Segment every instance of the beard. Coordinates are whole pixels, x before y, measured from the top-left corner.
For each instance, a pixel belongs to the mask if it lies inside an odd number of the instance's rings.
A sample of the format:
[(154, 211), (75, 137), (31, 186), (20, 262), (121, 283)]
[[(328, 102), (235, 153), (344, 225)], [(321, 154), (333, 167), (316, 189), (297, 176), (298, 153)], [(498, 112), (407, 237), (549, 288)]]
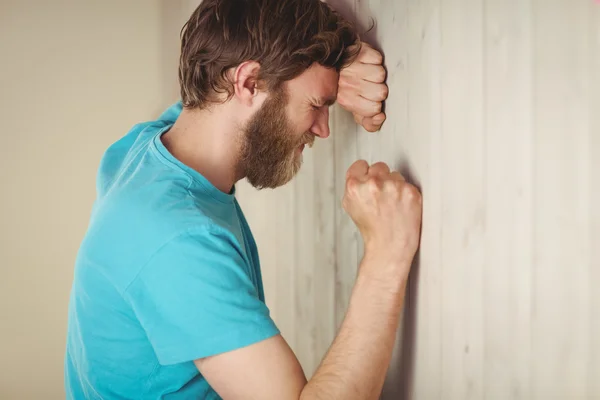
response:
[(298, 152), (298, 148), (305, 143), (312, 147), (315, 138), (312, 133), (306, 132), (298, 138), (285, 112), (287, 97), (285, 90), (279, 90), (265, 101), (262, 106), (250, 120), (243, 131), (240, 164), (241, 174), (246, 177), (251, 185), (258, 189), (279, 187), (289, 182), (298, 172), (302, 164), (302, 154)]

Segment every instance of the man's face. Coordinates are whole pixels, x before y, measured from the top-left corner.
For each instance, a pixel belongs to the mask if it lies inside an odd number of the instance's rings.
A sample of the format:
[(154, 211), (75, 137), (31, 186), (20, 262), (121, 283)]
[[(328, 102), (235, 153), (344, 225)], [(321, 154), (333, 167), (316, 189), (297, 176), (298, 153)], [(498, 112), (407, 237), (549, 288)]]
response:
[(315, 65), (298, 77), (286, 83), (283, 88), (266, 99), (259, 111), (254, 114), (245, 128), (241, 164), (244, 174), (252, 185), (258, 189), (279, 187), (290, 181), (300, 169), (302, 162), (302, 153), (305, 145), (312, 146), (316, 136), (326, 138), (329, 134), (328, 118), (330, 105), (334, 102), (337, 92), (338, 72)]

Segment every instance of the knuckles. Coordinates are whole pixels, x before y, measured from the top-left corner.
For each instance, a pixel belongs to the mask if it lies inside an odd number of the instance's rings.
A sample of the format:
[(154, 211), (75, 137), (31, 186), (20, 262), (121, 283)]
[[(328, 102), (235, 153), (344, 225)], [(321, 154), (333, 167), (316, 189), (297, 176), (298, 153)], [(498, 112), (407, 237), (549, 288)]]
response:
[(346, 181), (346, 191), (342, 203), (345, 209), (354, 201), (361, 198), (365, 200), (369, 198), (385, 200), (386, 198), (395, 202), (401, 202), (407, 205), (412, 204), (422, 204), (422, 196), (418, 188), (404, 180), (395, 178), (393, 174), (389, 172), (385, 172), (383, 168), (387, 169), (387, 165), (383, 163), (376, 163), (371, 166), (371, 170), (378, 169), (377, 173), (358, 178), (355, 176), (348, 175)]
[(369, 193), (374, 194), (380, 193), (383, 187), (383, 183), (381, 179), (379, 177), (375, 176), (370, 176), (367, 180), (365, 184), (367, 188)]
[(362, 43), (361, 50), (360, 52), (362, 57), (366, 60), (367, 60), (371, 63), (377, 64), (381, 64), (383, 61), (383, 57), (381, 53), (380, 52), (369, 45), (365, 43)]
[(370, 116), (374, 116), (380, 113), (382, 109), (382, 103), (380, 102), (375, 102), (372, 108), (372, 115)]
[(349, 105), (346, 97), (343, 91), (339, 91), (336, 99), (338, 104), (343, 107), (347, 107)]
[(422, 198), (421, 194), (418, 189), (414, 186), (410, 184), (405, 184), (403, 188), (403, 191), (402, 196), (406, 198), (408, 201), (412, 202), (416, 202), (420, 204), (422, 202)]
[(346, 193), (356, 193), (359, 185), (359, 183), (357, 179), (353, 177), (348, 177), (346, 183)]
[(374, 74), (373, 78), (376, 83), (381, 83), (385, 82), (386, 76), (386, 72), (382, 65), (381, 66), (377, 68), (377, 72), (375, 73)]
[(383, 84), (380, 90), (379, 96), (379, 100), (382, 101), (383, 101), (388, 98), (389, 93), (389, 89), (387, 85)]

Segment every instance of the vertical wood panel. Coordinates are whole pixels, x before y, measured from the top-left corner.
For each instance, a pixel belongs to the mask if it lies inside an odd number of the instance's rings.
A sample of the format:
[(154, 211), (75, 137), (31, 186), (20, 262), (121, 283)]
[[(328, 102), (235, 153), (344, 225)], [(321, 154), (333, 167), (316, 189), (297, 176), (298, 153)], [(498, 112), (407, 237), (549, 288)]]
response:
[[(415, 150), (419, 142), (414, 140), (408, 128), (408, 39), (408, 0), (382, 0), (369, 2), (363, 13), (363, 25), (367, 25), (371, 17), (376, 23), (372, 31), (367, 35), (366, 40), (377, 49), (388, 49), (384, 54), (384, 61), (387, 68), (387, 83), (389, 90), (389, 95), (385, 105), (387, 119), (380, 132), (370, 133), (359, 127), (359, 157), (367, 159), (371, 163), (381, 161), (387, 163), (392, 170), (414, 169), (412, 157), (407, 156), (411, 150)], [(394, 352), (388, 372), (388, 378), (382, 392), (382, 399), (396, 399), (408, 394), (411, 388), (409, 374), (402, 371), (413, 369), (414, 343), (404, 349), (402, 343), (408, 343), (414, 340), (413, 324), (410, 331), (401, 329), (406, 324), (400, 323)], [(402, 319), (408, 324), (414, 315), (407, 301)], [(398, 377), (407, 377), (406, 381)]]
[[(389, 375), (388, 380), (408, 384), (412, 390), (401, 388), (402, 399), (444, 399), (441, 386), (442, 362), (442, 324), (441, 257), (442, 181), (441, 101), (441, 17), (439, 0), (409, 2), (406, 15), (408, 20), (407, 89), (408, 128), (411, 147), (404, 149), (403, 142), (398, 150), (405, 151), (418, 184), (423, 188), (423, 220), (421, 244), (417, 264), (413, 266), (408, 304), (413, 317), (403, 322), (401, 335), (412, 335), (412, 340), (398, 340), (399, 355), (410, 354), (412, 363), (404, 362), (404, 368)], [(405, 377), (400, 374), (410, 375)]]
[[(345, 174), (348, 168), (357, 158), (357, 128), (352, 116), (337, 105), (331, 108), (330, 124), (334, 145), (335, 200), (337, 205), (335, 213), (335, 296), (335, 327), (339, 327), (344, 318), (355, 279), (359, 261), (358, 254), (358, 232), (353, 222), (343, 210), (341, 204), (345, 189)], [(346, 3), (352, 16), (356, 15), (356, 0), (348, 0)]]
[(600, 211), (597, 205), (600, 204), (600, 114), (597, 110), (600, 110), (600, 3), (596, 2), (588, 5), (587, 15), (588, 19), (588, 65), (590, 96), (588, 111), (590, 120), (588, 134), (589, 146), (588, 150), (589, 172), (587, 185), (589, 185), (589, 201), (588, 206), (589, 220), (588, 224), (589, 270), (588, 292), (590, 305), (589, 310), (589, 319), (590, 323), (588, 361), (589, 368), (587, 376), (589, 397), (600, 399), (600, 382), (597, 378), (600, 374), (600, 293), (597, 289), (597, 282), (600, 282), (600, 223)]
[(445, 399), (481, 399), (483, 395), (483, 372), (481, 368), (484, 354), (483, 343), (483, 273), (485, 220), (486, 210), (484, 191), (485, 174), (483, 156), (485, 147), (482, 116), (483, 95), (482, 80), (482, 2), (478, 0), (450, 0), (442, 2), (441, 32), (442, 36), (442, 115), (443, 177), (442, 188), (444, 199), (442, 214), (442, 328), (443, 332), (442, 355), (442, 385)]
[(534, 74), (535, 106), (533, 112), (535, 131), (534, 181), (535, 201), (535, 235), (534, 252), (535, 258), (532, 339), (532, 389), (534, 398), (587, 398), (587, 354), (590, 338), (588, 278), (589, 280), (589, 259), (587, 219), (589, 197), (587, 197), (588, 163), (587, 155), (589, 123), (588, 108), (589, 103), (587, 7), (584, 2), (546, 1), (535, 0), (534, 54), (535, 60)]
[(344, 318), (355, 279), (358, 264), (357, 251), (358, 244), (357, 239), (358, 232), (353, 222), (340, 205), (343, 197), (345, 188), (345, 174), (348, 168), (356, 159), (356, 125), (351, 115), (337, 105), (331, 108), (331, 127), (334, 141), (335, 201), (336, 206), (335, 214), (335, 325), (338, 329)]
[[(294, 226), (296, 231), (294, 287), (295, 293), (295, 320), (296, 337), (294, 349), (307, 375), (311, 375), (314, 367), (316, 331), (315, 320), (315, 298), (316, 294), (314, 284), (315, 278), (315, 245), (314, 238), (316, 230), (315, 221), (315, 188), (314, 184), (315, 166), (314, 151), (306, 150), (304, 156), (304, 163), (301, 171), (294, 180), (295, 192)], [(319, 310), (319, 312), (327, 313), (327, 310)]]
[(483, 379), (485, 398), (490, 399), (531, 399), (529, 379), (531, 327), (532, 221), (532, 192), (531, 73), (531, 9), (529, 0), (487, 0), (485, 10), (485, 75), (486, 161), (486, 256), (484, 266), (485, 358), (483, 364)]
[(294, 350), (296, 346), (296, 330), (297, 322), (295, 310), (296, 303), (295, 271), (297, 263), (296, 253), (297, 249), (296, 242), (297, 235), (295, 221), (296, 208), (295, 189), (295, 184), (291, 183), (272, 192), (272, 201), (263, 203), (266, 223), (273, 224), (269, 228), (271, 233), (265, 242), (263, 248), (268, 247), (274, 252), (273, 258), (267, 258), (264, 268), (276, 277), (273, 286), (269, 288), (275, 298), (271, 301), (267, 292), (267, 304), (274, 304), (275, 320), (283, 336)]
[(332, 138), (308, 151), (305, 167), (292, 185), (260, 198), (261, 206), (252, 205), (258, 226), (268, 300), (276, 320), (310, 377), (344, 317), (362, 252), (362, 244), (355, 226), (341, 208), (346, 170), (354, 160), (383, 161), (410, 174), (410, 178), (423, 188), (424, 204), (422, 243), (417, 272), (412, 274), (405, 311), (382, 399), (600, 399), (600, 292), (596, 289), (600, 274), (600, 112), (600, 6), (592, 1), (542, 0), (349, 0), (350, 10), (364, 29), (374, 17), (377, 24), (366, 40), (384, 51), (390, 90), (386, 111), (388, 118), (381, 132), (370, 134), (355, 125), (350, 115), (336, 106), (331, 109)]
[(315, 230), (312, 234), (315, 248), (314, 278), (315, 298), (315, 338), (313, 360), (313, 371), (317, 366), (333, 341), (336, 332), (335, 317), (336, 308), (335, 301), (335, 281), (336, 277), (335, 262), (335, 220), (333, 216), (339, 204), (335, 198), (335, 187), (334, 144), (333, 139), (329, 138), (318, 142), (314, 149), (314, 155), (315, 165), (313, 179), (315, 187), (314, 200), (315, 204), (314, 217)]
[(276, 281), (278, 272), (273, 266), (276, 257), (275, 246), (268, 244), (276, 238), (274, 222), (278, 216), (268, 213), (270, 206), (274, 203), (276, 198), (271, 191), (258, 191), (251, 186), (245, 181), (236, 184), (236, 196), (247, 220), (257, 244), (261, 267), (261, 271), (265, 293), (266, 303), (270, 310), (271, 317), (277, 322), (280, 329), (282, 329), (277, 306), (282, 300), (277, 293), (271, 289), (277, 287)]

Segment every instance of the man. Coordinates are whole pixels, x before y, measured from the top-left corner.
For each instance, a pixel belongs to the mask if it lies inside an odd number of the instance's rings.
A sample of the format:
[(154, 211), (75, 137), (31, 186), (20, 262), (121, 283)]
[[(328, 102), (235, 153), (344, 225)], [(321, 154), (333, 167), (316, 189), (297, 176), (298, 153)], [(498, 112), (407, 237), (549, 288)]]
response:
[(234, 183), (246, 177), (256, 188), (275, 188), (291, 180), (300, 167), (303, 147), (329, 135), (328, 108), (336, 98), (369, 130), (377, 130), (384, 118), (380, 107), (387, 94), (380, 54), (364, 44), (360, 48), (353, 28), (319, 0), (204, 0), (184, 27), (179, 74), (182, 102), (168, 109), (158, 120), (138, 125), (107, 150), (100, 165), (95, 202), (89, 227), (78, 254), (70, 303), (65, 375), (67, 397), (78, 399), (318, 399), (375, 399), (380, 393), (391, 355), (411, 262), (418, 245), (422, 204), (417, 190), (383, 163), (371, 165), (359, 160), (349, 168), (343, 205), (363, 235), (365, 250), (347, 314), (338, 335), (313, 377), (308, 383), (297, 360), (272, 321), (264, 301), (257, 250), (249, 228), (234, 195)]

